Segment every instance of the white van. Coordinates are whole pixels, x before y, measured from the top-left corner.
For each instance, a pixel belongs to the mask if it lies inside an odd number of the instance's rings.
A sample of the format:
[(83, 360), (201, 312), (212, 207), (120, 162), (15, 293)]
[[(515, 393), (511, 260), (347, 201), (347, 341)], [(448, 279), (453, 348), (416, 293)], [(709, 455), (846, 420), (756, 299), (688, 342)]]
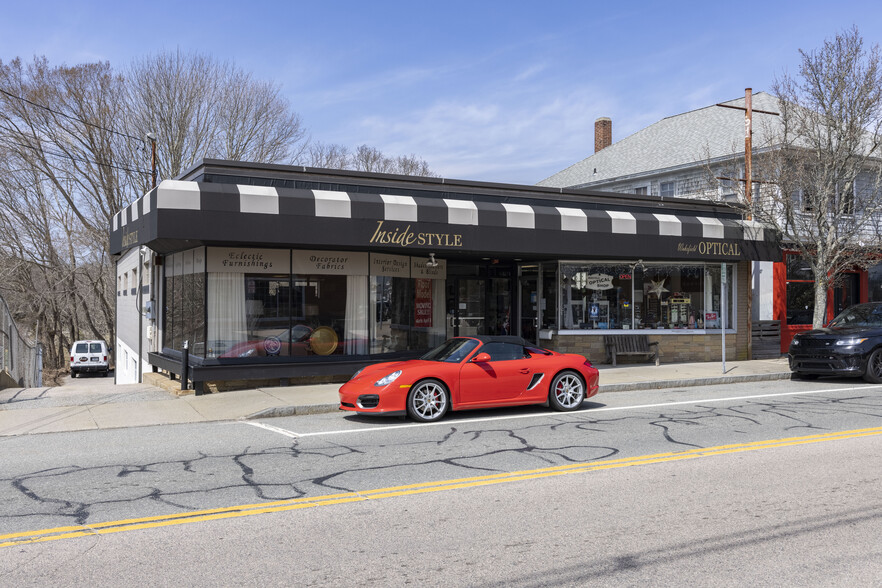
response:
[(76, 341), (71, 348), (70, 359), (70, 365), (71, 377), (75, 378), (80, 374), (90, 372), (100, 373), (104, 376), (107, 376), (109, 371), (109, 360), (107, 347), (104, 341), (96, 340), (89, 340), (87, 341)]

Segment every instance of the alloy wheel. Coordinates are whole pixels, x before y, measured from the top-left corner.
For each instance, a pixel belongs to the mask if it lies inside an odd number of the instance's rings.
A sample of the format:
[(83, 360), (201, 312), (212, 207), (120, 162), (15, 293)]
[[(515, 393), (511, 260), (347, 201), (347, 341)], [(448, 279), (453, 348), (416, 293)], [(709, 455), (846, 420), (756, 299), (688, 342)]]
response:
[(411, 393), (409, 408), (412, 416), (417, 419), (423, 421), (432, 421), (440, 419), (447, 410), (448, 403), (446, 390), (440, 383), (433, 381), (427, 381), (419, 384)]
[(576, 375), (572, 373), (566, 373), (558, 376), (554, 381), (552, 393), (557, 405), (564, 410), (571, 410), (581, 405), (584, 399), (584, 385), (581, 379)]

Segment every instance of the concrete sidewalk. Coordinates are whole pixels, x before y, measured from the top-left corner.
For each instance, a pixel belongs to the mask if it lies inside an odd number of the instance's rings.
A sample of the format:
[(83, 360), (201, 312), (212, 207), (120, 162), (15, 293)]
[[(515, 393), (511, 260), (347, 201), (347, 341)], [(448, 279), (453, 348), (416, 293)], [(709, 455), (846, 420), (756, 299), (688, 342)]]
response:
[[(158, 388), (142, 384), (112, 386), (104, 395), (88, 394), (85, 398), (78, 397), (65, 387), (21, 390), (11, 389), (0, 391), (0, 436), (204, 422), (265, 418), (338, 411), (338, 384), (269, 387), (199, 396), (191, 395), (176, 397)], [(595, 366), (600, 370), (600, 393), (631, 390), (643, 390), (783, 379), (790, 379), (790, 373), (786, 358), (727, 362), (725, 375), (720, 362), (656, 365)]]

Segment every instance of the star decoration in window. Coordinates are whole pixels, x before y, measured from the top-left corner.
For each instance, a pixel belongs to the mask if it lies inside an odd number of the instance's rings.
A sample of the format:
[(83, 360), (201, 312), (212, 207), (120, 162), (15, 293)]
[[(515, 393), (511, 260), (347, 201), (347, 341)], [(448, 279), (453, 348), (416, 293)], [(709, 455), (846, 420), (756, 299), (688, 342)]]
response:
[(649, 293), (654, 293), (659, 299), (663, 293), (670, 291), (663, 287), (665, 280), (664, 278), (658, 281), (651, 280), (653, 286), (649, 289)]

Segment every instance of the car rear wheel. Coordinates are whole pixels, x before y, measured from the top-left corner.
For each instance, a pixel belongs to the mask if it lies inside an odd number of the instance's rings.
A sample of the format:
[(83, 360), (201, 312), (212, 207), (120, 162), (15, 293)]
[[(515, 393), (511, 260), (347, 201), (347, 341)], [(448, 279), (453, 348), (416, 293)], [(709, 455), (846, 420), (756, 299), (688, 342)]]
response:
[(448, 409), (449, 402), (446, 389), (442, 383), (436, 380), (431, 379), (422, 381), (412, 387), (407, 399), (407, 411), (410, 417), (421, 422), (430, 422), (440, 420)]
[(882, 348), (873, 351), (868, 360), (866, 370), (864, 376), (865, 380), (872, 383), (882, 383)]
[(566, 371), (557, 375), (552, 382), (549, 392), (549, 403), (555, 409), (561, 411), (571, 411), (576, 409), (581, 405), (585, 398), (585, 385), (583, 380), (577, 373), (570, 371)]

